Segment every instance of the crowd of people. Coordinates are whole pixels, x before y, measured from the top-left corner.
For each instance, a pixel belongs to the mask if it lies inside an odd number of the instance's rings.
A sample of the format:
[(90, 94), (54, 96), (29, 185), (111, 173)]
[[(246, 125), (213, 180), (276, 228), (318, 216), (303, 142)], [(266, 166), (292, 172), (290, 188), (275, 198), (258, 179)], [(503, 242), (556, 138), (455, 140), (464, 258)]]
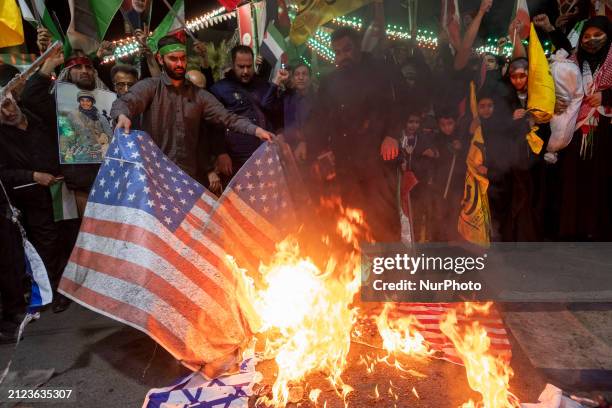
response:
[[(552, 24), (544, 13), (532, 18), (541, 36), (546, 36), (578, 71), (581, 83), (578, 119), (580, 127), (570, 124), (572, 136), (561, 149), (547, 149), (556, 132), (548, 123), (538, 123), (537, 135), (544, 141), (541, 151), (534, 152), (526, 137), (535, 122), (527, 108), (530, 61), (517, 33), (523, 32), (519, 19), (511, 23), (508, 32), (515, 45), (512, 58), (496, 53), (476, 54), (474, 49), (481, 22), (493, 5), (492, 0), (482, 0), (478, 12), (470, 18), (459, 44), (442, 39), (434, 55), (426, 55), (412, 42), (380, 42), (375, 49), (364, 50), (362, 34), (349, 27), (337, 28), (330, 37), (336, 64), (329, 74), (319, 79), (304, 62), (278, 68), (273, 75), (248, 46), (236, 45), (231, 51), (231, 64), (217, 81), (207, 61), (205, 44), (197, 42), (191, 50), (178, 38), (170, 35), (159, 40), (157, 52), (140, 65), (116, 64), (109, 73), (99, 62), (76, 50), (66, 59), (60, 49), (51, 54), (38, 71), (25, 80), (11, 81), (19, 72), (8, 64), (0, 65), (0, 86), (8, 86), (0, 102), (0, 178), (5, 191), (0, 196), (0, 280), (2, 307), (0, 343), (15, 342), (15, 326), (21, 321), (25, 307), (24, 254), (13, 207), (19, 211), (21, 224), (45, 264), (52, 286), (56, 289), (78, 233), (79, 220), (55, 222), (49, 186), (62, 181), (74, 192), (81, 217), (98, 170), (99, 164), (60, 164), (58, 157), (55, 81), (70, 82), (78, 87), (79, 118), (102, 129), (101, 117), (90, 113), (94, 89), (112, 89), (118, 95), (109, 114), (115, 128), (145, 130), (165, 154), (192, 177), (218, 195), (261, 144), (268, 139), (288, 143), (303, 174), (302, 180), (313, 194), (338, 194), (346, 206), (363, 210), (375, 242), (399, 242), (402, 238), (402, 216), (410, 222), (413, 242), (460, 242), (456, 226), (464, 201), (467, 157), (476, 128), (481, 128), (484, 142), (479, 144), (484, 158), (476, 170), (487, 179), (492, 241), (609, 241), (612, 237), (612, 162), (606, 155), (612, 151), (611, 129), (612, 89), (611, 22), (606, 16), (589, 17), (575, 11)], [(572, 109), (571, 98), (557, 92), (556, 115)], [(51, 310), (62, 313), (71, 302), (58, 294)], [(38, 41), (41, 53), (49, 46), (50, 35), (40, 27)], [(471, 83), (477, 97), (477, 116), (469, 110)], [(200, 69), (188, 70), (188, 55), (197, 56)]]

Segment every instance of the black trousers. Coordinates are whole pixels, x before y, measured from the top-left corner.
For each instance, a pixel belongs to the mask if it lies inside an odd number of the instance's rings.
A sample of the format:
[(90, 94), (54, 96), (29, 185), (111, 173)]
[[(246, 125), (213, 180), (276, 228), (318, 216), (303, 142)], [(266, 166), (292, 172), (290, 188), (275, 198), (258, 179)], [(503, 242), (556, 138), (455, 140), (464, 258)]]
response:
[(25, 262), (22, 242), (19, 230), (7, 217), (8, 205), (4, 204), (0, 204), (0, 295), (2, 311), (2, 319), (10, 319), (16, 314), (24, 312), (26, 306), (24, 297), (25, 289)]
[(62, 261), (65, 256), (62, 252), (60, 237), (60, 225), (54, 221), (52, 204), (50, 192), (47, 188), (40, 186), (34, 186), (26, 194), (16, 197), (14, 205), (22, 212), (22, 223), (26, 231), (27, 237), (39, 254), (46, 268), (52, 288), (55, 291), (59, 283), (63, 269)]

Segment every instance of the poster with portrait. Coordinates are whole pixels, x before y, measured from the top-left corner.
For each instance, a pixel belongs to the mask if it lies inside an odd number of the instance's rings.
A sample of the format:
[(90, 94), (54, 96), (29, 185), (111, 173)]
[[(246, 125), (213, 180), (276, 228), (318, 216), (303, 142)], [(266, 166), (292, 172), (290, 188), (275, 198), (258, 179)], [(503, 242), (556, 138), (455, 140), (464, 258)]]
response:
[(133, 34), (136, 29), (145, 30), (145, 25), (150, 28), (151, 5), (153, 0), (123, 0), (120, 10), (124, 20), (126, 34)]
[(111, 124), (110, 111), (113, 103), (116, 98), (116, 94), (109, 91), (98, 89), (92, 91), (82, 90), (72, 83), (58, 82), (56, 90), (57, 120), (60, 164), (76, 164), (101, 163), (109, 146), (113, 134)]

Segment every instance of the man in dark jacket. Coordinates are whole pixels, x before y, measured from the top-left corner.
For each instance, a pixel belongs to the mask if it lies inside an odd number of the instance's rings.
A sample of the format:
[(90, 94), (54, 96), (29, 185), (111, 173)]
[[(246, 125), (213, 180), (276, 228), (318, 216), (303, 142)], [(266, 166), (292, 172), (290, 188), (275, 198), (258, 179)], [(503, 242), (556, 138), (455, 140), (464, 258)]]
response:
[[(231, 70), (223, 80), (219, 81), (212, 86), (211, 91), (224, 106), (229, 111), (247, 118), (253, 123), (266, 130), (272, 130), (270, 118), (274, 104), (274, 94), (276, 88), (271, 87), (269, 83), (254, 74), (254, 53), (248, 46), (238, 45), (232, 49), (231, 53), (233, 66)], [(230, 130), (224, 128), (226, 146), (228, 154), (219, 156), (218, 163), (220, 169), (226, 176), (237, 172), (262, 142), (259, 138)]]
[(399, 123), (392, 115), (391, 108), (394, 104), (393, 74), (388, 66), (379, 63), (360, 51), (361, 38), (357, 31), (347, 28), (340, 28), (332, 34), (332, 46), (335, 52), (337, 69), (322, 81), (306, 139), (311, 141), (308, 151), (311, 158), (316, 158), (319, 152), (330, 149), (335, 158), (336, 183), (344, 204), (364, 211), (366, 220), (371, 229), (374, 240), (380, 242), (395, 242), (400, 240), (400, 225), (397, 190), (398, 183), (397, 164), (394, 160), (400, 151), (397, 138), (400, 134)]

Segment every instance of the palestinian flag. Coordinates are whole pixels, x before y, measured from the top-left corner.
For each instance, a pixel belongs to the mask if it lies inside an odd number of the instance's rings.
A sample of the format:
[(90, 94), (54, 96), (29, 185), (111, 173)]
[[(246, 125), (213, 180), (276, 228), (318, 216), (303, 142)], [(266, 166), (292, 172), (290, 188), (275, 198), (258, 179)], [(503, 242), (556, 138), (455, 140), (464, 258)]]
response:
[(52, 18), (47, 8), (46, 8), (44, 0), (19, 0), (19, 5), (21, 9), (23, 18), (35, 26), (42, 26), (49, 30), (53, 41), (62, 41), (61, 28), (57, 27)]
[[(512, 21), (518, 18), (522, 24), (522, 28), (520, 32), (517, 32), (518, 39), (511, 38), (512, 42), (519, 41), (528, 37), (530, 32), (530, 16), (526, 0), (516, 0), (516, 3), (513, 14)], [(514, 33), (509, 33), (510, 35), (514, 37)]]
[(0, 0), (0, 48), (23, 44), (24, 40), (24, 35), (21, 14), (14, 0)]
[(287, 63), (287, 53), (286, 55), (287, 45), (285, 39), (274, 23), (269, 24), (261, 46), (261, 56), (274, 68), (279, 60), (283, 63)]
[(69, 0), (69, 4), (71, 15), (71, 21), (67, 31), (67, 35), (73, 49), (80, 49), (89, 54), (94, 53), (103, 39), (112, 20), (122, 3), (122, 0)]
[(63, 181), (59, 183), (56, 183), (50, 186), (50, 190), (52, 198), (54, 221), (58, 221), (78, 218), (78, 214), (75, 195), (73, 191), (68, 189)]
[(184, 21), (185, 10), (184, 5), (184, 0), (177, 0), (174, 4), (172, 8), (174, 12), (169, 11), (162, 21), (147, 41), (147, 45), (152, 52), (156, 53), (158, 49), (157, 44), (160, 39), (166, 36), (175, 34), (183, 30), (184, 28), (180, 20), (175, 16), (178, 15)]

